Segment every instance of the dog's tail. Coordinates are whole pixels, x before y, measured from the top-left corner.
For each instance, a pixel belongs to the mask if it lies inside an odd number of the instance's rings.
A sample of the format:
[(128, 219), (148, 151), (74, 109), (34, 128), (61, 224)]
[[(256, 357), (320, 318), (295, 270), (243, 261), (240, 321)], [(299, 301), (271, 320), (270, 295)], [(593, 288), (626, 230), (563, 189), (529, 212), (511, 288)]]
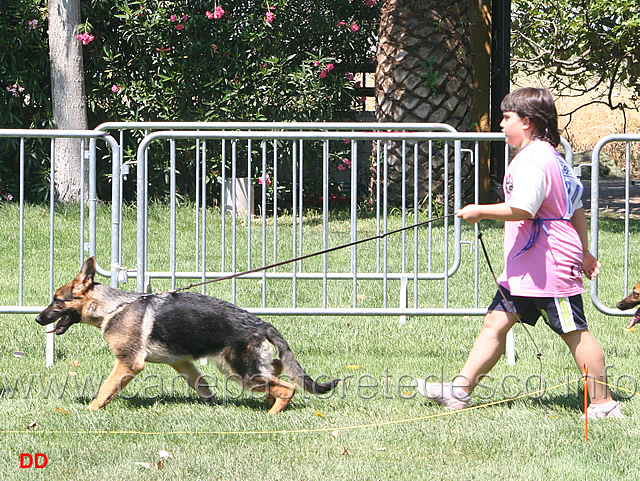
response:
[(306, 373), (295, 358), (287, 342), (283, 337), (273, 326), (269, 325), (266, 335), (267, 339), (277, 348), (284, 371), (292, 380), (306, 391), (315, 394), (323, 394), (332, 390), (341, 380), (333, 380), (325, 383), (317, 382)]

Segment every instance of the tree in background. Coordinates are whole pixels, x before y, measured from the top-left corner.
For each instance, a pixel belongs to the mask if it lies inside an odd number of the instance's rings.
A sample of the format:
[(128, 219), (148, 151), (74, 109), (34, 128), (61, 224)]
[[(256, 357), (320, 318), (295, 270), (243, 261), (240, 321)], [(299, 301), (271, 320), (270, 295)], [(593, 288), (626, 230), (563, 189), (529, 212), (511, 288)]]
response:
[[(57, 128), (67, 130), (87, 130), (87, 108), (85, 99), (82, 45), (89, 37), (78, 36), (77, 32), (80, 21), (80, 0), (48, 0), (49, 40), (52, 108), (54, 121)], [(56, 189), (59, 201), (72, 202), (80, 200), (82, 184), (88, 182), (88, 171), (81, 172), (81, 140), (76, 138), (60, 138), (55, 140), (54, 168)]]
[[(376, 86), (376, 119), (380, 122), (435, 122), (448, 124), (460, 131), (468, 131), (471, 127), (471, 117), (473, 93), (473, 68), (471, 42), (471, 16), (472, 4), (470, 0), (385, 0), (382, 7), (377, 55)], [(407, 154), (407, 169), (402, 166), (402, 145), (397, 142), (389, 142), (389, 194), (391, 201), (397, 203), (402, 200), (402, 188), (406, 183), (409, 203), (413, 197), (413, 154)], [(422, 142), (420, 148), (418, 183), (418, 194), (421, 199), (426, 196), (429, 183), (429, 144)], [(444, 157), (439, 153), (433, 160), (433, 174), (434, 190), (439, 194), (443, 193), (444, 177)], [(463, 179), (471, 172), (472, 165), (464, 165)]]
[[(512, 0), (512, 72), (515, 77), (540, 76), (544, 83), (557, 95), (578, 96), (588, 94), (596, 98), (589, 103), (604, 103), (612, 109), (638, 109), (640, 89), (640, 11), (637, 0)], [(613, 99), (619, 87), (629, 88), (628, 102)]]

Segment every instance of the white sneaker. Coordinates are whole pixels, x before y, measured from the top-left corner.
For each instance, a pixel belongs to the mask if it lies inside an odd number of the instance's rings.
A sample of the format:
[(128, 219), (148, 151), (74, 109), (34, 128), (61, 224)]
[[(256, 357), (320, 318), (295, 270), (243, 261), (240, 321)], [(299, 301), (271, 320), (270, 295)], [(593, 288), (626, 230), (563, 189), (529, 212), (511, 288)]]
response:
[[(619, 403), (615, 401), (611, 401), (603, 404), (589, 404), (587, 411), (587, 418), (590, 420), (597, 420), (607, 418), (611, 418), (624, 419), (625, 417), (621, 410)], [(581, 417), (581, 419), (585, 419), (584, 413)]]
[(427, 398), (440, 404), (449, 409), (457, 410), (467, 408), (470, 403), (470, 395), (460, 388), (451, 386), (450, 383), (427, 383), (425, 379), (414, 379), (414, 385), (418, 391)]

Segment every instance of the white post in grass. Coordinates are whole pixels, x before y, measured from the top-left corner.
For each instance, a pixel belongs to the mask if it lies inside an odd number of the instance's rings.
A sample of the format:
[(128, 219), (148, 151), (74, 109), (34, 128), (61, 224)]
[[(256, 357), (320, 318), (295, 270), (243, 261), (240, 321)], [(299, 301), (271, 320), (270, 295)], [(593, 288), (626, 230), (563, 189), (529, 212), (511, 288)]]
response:
[(514, 335), (513, 328), (508, 331), (506, 338), (506, 343), (505, 352), (507, 359), (508, 364), (512, 366), (516, 364), (515, 348), (514, 341)]
[(45, 354), (46, 362), (46, 367), (52, 367), (54, 363), (55, 343), (55, 322), (46, 326), (46, 350)]

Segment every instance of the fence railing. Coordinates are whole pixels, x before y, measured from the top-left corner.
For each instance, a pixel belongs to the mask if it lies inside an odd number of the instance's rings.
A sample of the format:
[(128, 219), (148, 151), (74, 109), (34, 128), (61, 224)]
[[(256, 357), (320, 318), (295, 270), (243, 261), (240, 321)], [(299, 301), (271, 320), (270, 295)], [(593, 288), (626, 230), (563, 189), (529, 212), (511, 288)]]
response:
[[(134, 277), (137, 291), (175, 289), (190, 283), (204, 283), (350, 243), (350, 247), (217, 283), (199, 286), (200, 291), (224, 298), (258, 314), (406, 316), (413, 315), (461, 316), (485, 314), (487, 300), (480, 299), (479, 286), (483, 279), (475, 225), (473, 239), (463, 239), (460, 220), (451, 215), (466, 201), (478, 201), (479, 171), (478, 160), (483, 142), (504, 142), (503, 133), (459, 133), (444, 124), (108, 123), (93, 131), (0, 130), (0, 137), (16, 138), (19, 144), (17, 159), (23, 166), (29, 138), (81, 137), (81, 162), (89, 161), (89, 190), (80, 212), (77, 241), (65, 233), (65, 242), (76, 242), (79, 262), (87, 255), (98, 255), (100, 273), (118, 287)], [(98, 245), (96, 213), (96, 144), (99, 140), (107, 145), (111, 166), (111, 216), (106, 245)], [(7, 275), (17, 283), (18, 297), (13, 305), (0, 306), (0, 313), (38, 313), (44, 305), (24, 305), (25, 255), (24, 231), (30, 227), (24, 216), (24, 194), (19, 192), (17, 270)], [(50, 182), (49, 248), (39, 259), (49, 259), (49, 299), (58, 286), (54, 275), (56, 250), (55, 184)], [(154, 178), (154, 191), (166, 191), (167, 209), (154, 209), (154, 223), (150, 226), (150, 170), (155, 168), (166, 174), (166, 180)], [(598, 168), (592, 168), (592, 246), (595, 254), (598, 246)], [(124, 186), (135, 182), (135, 220), (123, 220)], [(598, 166), (600, 149), (609, 142), (638, 142), (639, 136), (607, 136), (594, 150), (592, 166)], [(621, 312), (603, 305), (598, 298), (597, 282), (592, 282), (591, 293), (595, 307), (608, 314), (621, 316)], [(191, 178), (190, 200), (186, 201), (177, 190), (177, 175)], [(630, 257), (630, 227), (628, 214), (625, 220), (625, 254)], [(53, 337), (49, 333), (47, 361), (53, 362)], [(130, 141), (137, 147), (128, 158), (124, 145)], [(624, 291), (628, 290), (628, 261), (624, 266)], [(510, 361), (514, 359), (512, 338), (508, 344)], [(563, 141), (566, 157), (572, 158), (571, 148)], [(137, 249), (123, 249), (124, 240)], [(382, 236), (392, 230), (401, 230), (392, 236)], [(420, 222), (423, 227), (404, 229)], [(22, 189), (28, 180), (20, 178)], [(464, 289), (463, 297), (454, 294)]]

